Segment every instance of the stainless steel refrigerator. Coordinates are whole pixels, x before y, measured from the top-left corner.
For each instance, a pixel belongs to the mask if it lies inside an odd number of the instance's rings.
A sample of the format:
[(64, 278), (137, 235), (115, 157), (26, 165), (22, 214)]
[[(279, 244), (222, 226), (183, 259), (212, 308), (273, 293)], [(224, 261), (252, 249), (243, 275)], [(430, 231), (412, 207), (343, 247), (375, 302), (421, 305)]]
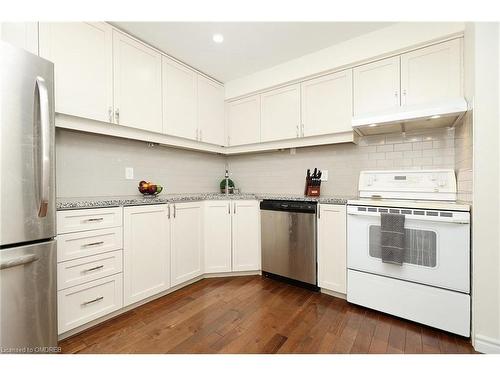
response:
[(56, 265), (56, 241), (54, 158), (54, 97), (53, 92), (54, 70), (53, 63), (0, 41), (0, 114), (1, 118), (0, 139), (1, 172), (0, 195), (0, 353), (27, 353), (50, 352), (57, 344)]

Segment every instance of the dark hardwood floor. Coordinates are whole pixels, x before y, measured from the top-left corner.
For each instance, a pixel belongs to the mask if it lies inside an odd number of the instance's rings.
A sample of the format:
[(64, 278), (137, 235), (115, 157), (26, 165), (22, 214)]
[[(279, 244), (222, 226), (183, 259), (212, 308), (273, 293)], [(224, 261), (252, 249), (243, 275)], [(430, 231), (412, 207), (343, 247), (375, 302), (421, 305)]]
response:
[(243, 276), (237, 277), (205, 279), (128, 312), (59, 343), (63, 353), (474, 353), (473, 348), (467, 339), (351, 304), (341, 299), (303, 289), (259, 276)]

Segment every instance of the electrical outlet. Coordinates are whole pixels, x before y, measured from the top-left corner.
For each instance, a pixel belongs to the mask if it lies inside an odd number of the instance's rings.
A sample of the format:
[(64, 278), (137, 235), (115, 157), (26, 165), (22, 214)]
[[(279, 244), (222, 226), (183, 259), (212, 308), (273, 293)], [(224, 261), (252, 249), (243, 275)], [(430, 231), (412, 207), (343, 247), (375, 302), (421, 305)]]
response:
[(126, 167), (125, 170), (125, 179), (129, 180), (133, 180), (134, 178), (134, 172), (132, 167)]
[(322, 170), (321, 181), (328, 181), (328, 170)]

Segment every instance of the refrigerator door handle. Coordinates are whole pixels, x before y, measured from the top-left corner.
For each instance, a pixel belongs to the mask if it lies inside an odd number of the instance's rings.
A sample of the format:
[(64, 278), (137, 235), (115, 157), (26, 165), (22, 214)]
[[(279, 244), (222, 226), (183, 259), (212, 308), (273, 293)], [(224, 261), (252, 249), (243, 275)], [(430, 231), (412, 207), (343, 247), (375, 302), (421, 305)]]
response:
[(17, 258), (6, 260), (0, 262), (0, 270), (10, 268), (17, 266), (23, 265), (34, 262), (40, 259), (39, 258), (39, 257), (34, 254), (30, 254), (28, 255), (24, 255)]
[(50, 107), (48, 90), (45, 81), (42, 77), (36, 77), (36, 92), (38, 96), (39, 103), (40, 117), (41, 150), (42, 156), (41, 164), (40, 187), (40, 203), (38, 215), (40, 217), (45, 217), (47, 214), (49, 202), (50, 185)]

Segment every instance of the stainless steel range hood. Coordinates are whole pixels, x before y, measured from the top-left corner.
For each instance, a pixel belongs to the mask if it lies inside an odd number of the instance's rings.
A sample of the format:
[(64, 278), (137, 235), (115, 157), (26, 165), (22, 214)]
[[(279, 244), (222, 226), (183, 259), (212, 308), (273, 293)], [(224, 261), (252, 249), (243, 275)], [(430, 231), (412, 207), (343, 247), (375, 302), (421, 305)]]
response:
[(362, 136), (380, 134), (404, 132), (416, 130), (444, 127), (453, 127), (457, 123), (467, 110), (467, 103), (464, 98), (458, 98), (456, 99), (424, 106), (402, 107), (401, 111), (386, 113), (379, 113), (371, 115), (355, 116), (352, 120), (353, 130)]

